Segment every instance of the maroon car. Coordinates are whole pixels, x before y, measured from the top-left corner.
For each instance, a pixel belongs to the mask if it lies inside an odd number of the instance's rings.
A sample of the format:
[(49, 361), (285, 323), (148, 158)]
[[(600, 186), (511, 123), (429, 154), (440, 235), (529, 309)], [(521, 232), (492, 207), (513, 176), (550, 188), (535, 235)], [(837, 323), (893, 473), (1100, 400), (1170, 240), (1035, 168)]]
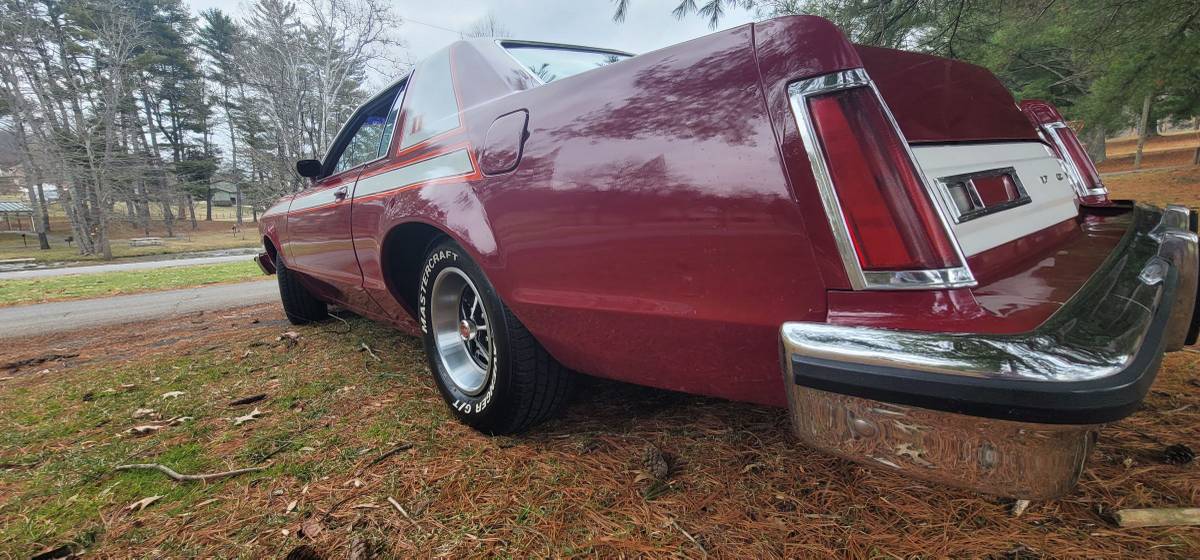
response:
[(788, 408), (798, 437), (809, 445), (854, 459), (986, 492), (1026, 498), (1058, 496), (1075, 484), (1101, 426), (1133, 413), (1155, 377), (1162, 355), (1196, 341), (1197, 243), (1195, 212), (1112, 200), (1073, 132), (1049, 103), (1017, 103), (996, 78), (984, 68), (933, 56), (853, 45), (824, 18), (796, 16), (747, 25), (639, 56), (609, 50), (518, 41), (462, 40), (433, 55), (356, 111), (323, 159), (296, 164), (312, 185), (272, 206), (262, 219), (263, 269), (277, 274), (285, 312), (294, 323), (320, 320), (333, 303), (423, 337), (436, 386), (459, 419), (487, 433), (516, 433), (548, 417), (567, 400), (575, 372), (667, 389)]

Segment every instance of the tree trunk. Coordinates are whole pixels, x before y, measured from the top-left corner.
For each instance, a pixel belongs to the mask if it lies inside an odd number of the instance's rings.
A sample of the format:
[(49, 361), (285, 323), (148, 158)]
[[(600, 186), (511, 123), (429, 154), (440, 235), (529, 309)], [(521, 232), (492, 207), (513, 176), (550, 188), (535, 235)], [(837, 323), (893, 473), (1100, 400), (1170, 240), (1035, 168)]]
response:
[(194, 202), (191, 194), (184, 194), (184, 201), (186, 204), (191, 223), (191, 228), (194, 232), (198, 228), (196, 216), (194, 206)]
[(1133, 166), (1134, 170), (1140, 169), (1143, 156), (1143, 152), (1148, 133), (1149, 123), (1149, 118), (1153, 94), (1147, 94), (1144, 100), (1138, 127), (1138, 141)]
[(175, 237), (173, 228), (174, 226), (174, 216), (171, 209), (169, 199), (164, 198), (161, 202), (163, 214), (163, 220), (167, 233), (167, 237), (171, 238)]
[(41, 207), (34, 187), (28, 187), (27, 192), (32, 210), (31, 221), (38, 239), (40, 250), (46, 250), (50, 249), (44, 223), (41, 220)]
[(44, 232), (49, 233), (51, 230), (47, 204), (45, 196), (43, 184), (40, 181), (36, 186), (39, 203), (41, 211), (41, 218)]
[(1107, 132), (1105, 127), (1093, 125), (1085, 128), (1081, 139), (1085, 146), (1087, 153), (1094, 163), (1098, 164), (1107, 159), (1106, 150), (1106, 140)]
[(206, 190), (205, 194), (206, 204), (205, 221), (212, 222), (212, 208), (213, 204), (211, 180), (210, 178), (206, 186)]
[[(1200, 144), (1198, 144), (1193, 153), (1192, 165), (1200, 165)], [(1196, 138), (1200, 142), (1200, 116), (1194, 117), (1194, 130), (1197, 131)]]

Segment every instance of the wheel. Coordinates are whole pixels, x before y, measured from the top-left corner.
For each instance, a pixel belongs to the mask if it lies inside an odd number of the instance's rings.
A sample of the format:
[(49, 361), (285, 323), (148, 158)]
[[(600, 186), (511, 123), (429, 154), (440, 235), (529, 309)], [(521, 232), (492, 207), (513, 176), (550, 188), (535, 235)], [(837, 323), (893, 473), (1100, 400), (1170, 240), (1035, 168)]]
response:
[(276, 273), (282, 303), (285, 314), (289, 322), (294, 325), (301, 325), (326, 319), (328, 315), (328, 309), (326, 303), (316, 298), (300, 281), (295, 274), (286, 267), (281, 256), (277, 254), (275, 260)]
[(566, 401), (573, 383), (573, 374), (554, 360), (503, 303), (479, 268), (460, 247), (448, 239), (434, 244), (425, 259), (418, 285), (418, 308), (428, 362), (441, 395), (461, 421), (487, 434), (506, 434), (519, 432), (552, 416)]

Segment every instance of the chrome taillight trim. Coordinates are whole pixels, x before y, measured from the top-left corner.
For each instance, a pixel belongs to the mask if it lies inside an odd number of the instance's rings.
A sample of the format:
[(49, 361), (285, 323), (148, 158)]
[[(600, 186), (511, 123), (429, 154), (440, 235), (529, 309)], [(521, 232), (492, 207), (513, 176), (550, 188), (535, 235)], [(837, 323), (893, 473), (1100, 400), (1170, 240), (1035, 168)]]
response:
[[(919, 290), (969, 287), (977, 284), (950, 224), (930, 182), (877, 88), (863, 68), (841, 71), (791, 83), (788, 87), (789, 101), (839, 253), (852, 288), (856, 290), (897, 290), (906, 289)], [(819, 138), (808, 107), (807, 99), (813, 96), (856, 87), (869, 87), (874, 93), (886, 117), (898, 136), (924, 187), (961, 264), (957, 267), (937, 269), (894, 271), (864, 271), (858, 259)]]
[(1108, 191), (1102, 182), (1099, 188), (1088, 188), (1085, 182), (1084, 176), (1057, 131), (1061, 129), (1067, 129), (1071, 134), (1075, 134), (1064, 121), (1058, 121), (1042, 125), (1047, 131), (1046, 135), (1056, 148), (1070, 179), (1079, 197), (1107, 195)]

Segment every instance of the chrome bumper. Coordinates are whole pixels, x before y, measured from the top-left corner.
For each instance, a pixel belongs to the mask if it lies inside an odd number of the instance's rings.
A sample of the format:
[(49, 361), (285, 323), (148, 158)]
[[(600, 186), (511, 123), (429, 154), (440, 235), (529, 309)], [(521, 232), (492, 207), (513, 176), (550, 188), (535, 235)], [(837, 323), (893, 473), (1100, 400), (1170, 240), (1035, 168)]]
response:
[(1163, 211), (1140, 205), (1132, 209), (1132, 226), (1107, 260), (1073, 298), (1035, 331), (1014, 335), (949, 334), (795, 322), (785, 323), (781, 330), (785, 376), (793, 428), (805, 444), (851, 459), (900, 470), (912, 476), (987, 493), (1030, 499), (1044, 499), (1064, 494), (1077, 482), (1100, 426), (1133, 413), (1154, 380), (1163, 352), (1181, 348), (1192, 326), (1200, 264), (1196, 233), (1189, 230), (1189, 210), (1173, 206)]

